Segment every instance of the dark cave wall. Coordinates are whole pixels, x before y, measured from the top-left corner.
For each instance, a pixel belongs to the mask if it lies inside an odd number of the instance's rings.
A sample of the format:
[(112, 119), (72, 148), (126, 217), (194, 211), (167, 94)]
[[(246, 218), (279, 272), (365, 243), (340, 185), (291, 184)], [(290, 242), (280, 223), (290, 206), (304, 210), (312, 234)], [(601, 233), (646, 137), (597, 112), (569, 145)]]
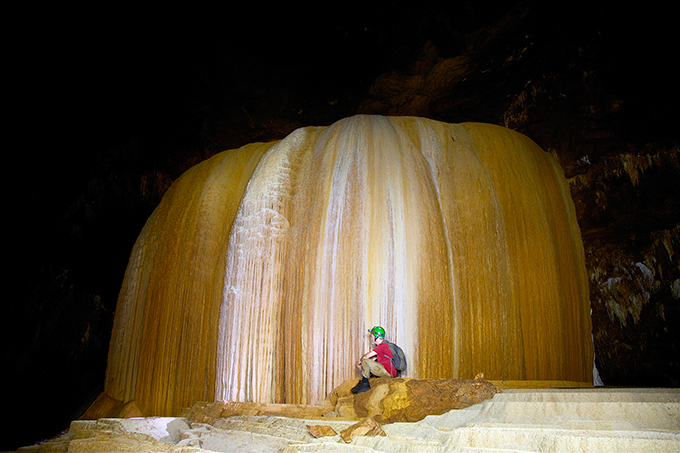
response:
[(572, 181), (572, 190), (579, 209), (586, 254), (586, 264), (590, 277), (590, 289), (596, 362), (604, 384), (616, 386), (663, 386), (677, 387), (680, 381), (678, 331), (680, 316), (680, 271), (677, 259), (680, 231), (678, 206), (680, 166), (677, 146), (669, 148), (649, 146), (645, 152), (633, 154), (626, 152), (616, 155)]
[[(102, 389), (113, 312), (128, 257), (139, 231), (171, 182), (189, 167), (222, 150), (283, 137), (299, 126), (328, 124), (355, 113), (418, 115), (449, 122), (479, 121), (503, 125), (522, 132), (558, 158), (570, 183), (584, 243), (589, 274), (596, 364), (604, 385), (679, 386), (680, 237), (677, 89), (668, 56), (677, 52), (677, 39), (671, 37), (670, 15), (650, 5), (644, 11), (625, 9), (617, 2), (595, 1), (585, 6), (519, 2), (515, 3), (396, 5), (391, 9), (363, 6), (361, 14), (346, 9), (315, 24), (297, 23), (275, 30), (288, 32), (268, 46), (234, 39), (222, 20), (201, 18), (200, 27), (187, 26), (187, 12), (165, 13), (125, 30), (131, 41), (122, 41), (118, 26), (103, 30), (99, 54), (87, 56), (89, 86), (73, 85), (70, 93), (84, 91), (93, 100), (67, 128), (71, 136), (62, 145), (64, 151), (47, 154), (41, 161), (29, 154), (34, 182), (21, 193), (17, 210), (18, 284), (23, 290), (4, 319), (2, 357), (10, 373), (5, 377), (14, 416), (12, 449), (59, 433)], [(38, 409), (48, 422), (27, 427), (17, 420), (32, 417)], [(118, 23), (130, 24), (123, 12)]]

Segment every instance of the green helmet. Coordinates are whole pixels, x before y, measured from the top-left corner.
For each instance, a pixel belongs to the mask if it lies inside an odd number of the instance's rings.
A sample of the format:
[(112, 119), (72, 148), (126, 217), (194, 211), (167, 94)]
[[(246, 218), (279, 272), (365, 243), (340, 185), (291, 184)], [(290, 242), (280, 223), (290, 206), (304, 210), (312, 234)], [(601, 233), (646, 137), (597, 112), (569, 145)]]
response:
[(385, 330), (380, 326), (374, 326), (373, 328), (369, 330), (369, 331), (373, 337), (378, 338), (378, 337), (383, 338), (385, 337)]

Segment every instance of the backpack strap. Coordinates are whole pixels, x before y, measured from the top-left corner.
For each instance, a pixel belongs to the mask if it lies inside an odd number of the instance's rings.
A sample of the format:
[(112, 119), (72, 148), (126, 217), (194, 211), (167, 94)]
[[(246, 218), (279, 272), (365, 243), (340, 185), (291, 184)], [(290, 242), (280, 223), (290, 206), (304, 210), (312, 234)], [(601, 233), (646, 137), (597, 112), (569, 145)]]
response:
[[(395, 377), (399, 374), (399, 371), (394, 367), (393, 358), (386, 355), (382, 356), (388, 358), (391, 367), (390, 376)], [(387, 341), (384, 342), (387, 343), (387, 344), (389, 348), (392, 355), (394, 356), (394, 351), (392, 347), (391, 348), (391, 343)], [(396, 369), (396, 374), (395, 372)]]

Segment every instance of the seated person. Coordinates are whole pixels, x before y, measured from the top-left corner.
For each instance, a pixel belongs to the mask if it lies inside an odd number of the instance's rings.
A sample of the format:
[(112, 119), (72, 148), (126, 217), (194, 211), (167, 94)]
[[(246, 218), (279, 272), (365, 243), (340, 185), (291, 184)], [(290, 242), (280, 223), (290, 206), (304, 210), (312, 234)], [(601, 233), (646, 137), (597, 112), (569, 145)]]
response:
[(378, 377), (396, 377), (398, 371), (393, 365), (391, 360), (393, 357), (391, 350), (388, 344), (385, 340), (385, 330), (379, 326), (375, 326), (369, 331), (373, 337), (372, 341), (376, 346), (370, 351), (363, 355), (357, 366), (361, 370), (362, 378), (356, 386), (350, 390), (355, 394), (370, 390), (369, 379), (372, 375)]

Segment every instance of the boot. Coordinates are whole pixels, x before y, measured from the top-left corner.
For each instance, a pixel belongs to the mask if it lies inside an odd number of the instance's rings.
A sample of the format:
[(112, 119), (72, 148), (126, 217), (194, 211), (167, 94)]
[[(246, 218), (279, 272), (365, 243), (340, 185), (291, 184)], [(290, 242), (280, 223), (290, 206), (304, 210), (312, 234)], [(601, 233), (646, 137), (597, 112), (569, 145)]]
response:
[(351, 391), (354, 394), (361, 393), (367, 391), (371, 389), (368, 378), (362, 377), (362, 378), (355, 387), (352, 388)]

